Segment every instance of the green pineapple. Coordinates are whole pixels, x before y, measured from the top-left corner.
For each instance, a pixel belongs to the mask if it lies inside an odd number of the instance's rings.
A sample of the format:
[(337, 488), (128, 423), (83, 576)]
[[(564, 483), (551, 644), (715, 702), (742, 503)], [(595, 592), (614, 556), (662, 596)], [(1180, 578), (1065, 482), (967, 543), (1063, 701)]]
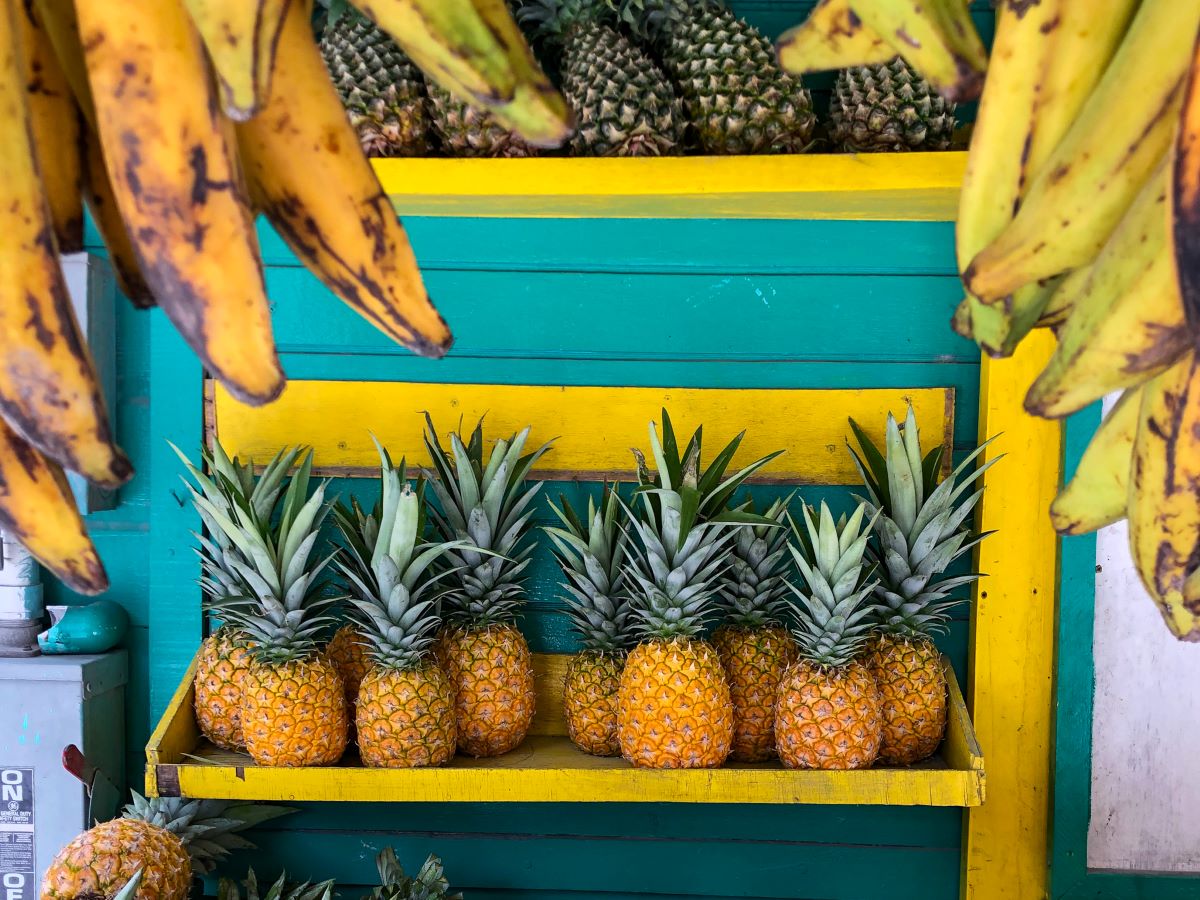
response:
[(425, 83), (419, 69), (390, 37), (342, 0), (332, 0), (320, 44), (322, 54), (349, 118), (359, 135), (364, 150), (369, 157), (413, 157), (429, 155), (430, 120)]
[(397, 860), (394, 850), (386, 848), (377, 855), (377, 866), (381, 884), (362, 900), (464, 900), (461, 893), (450, 893), (450, 885), (444, 874), (441, 860), (432, 854), (428, 857), (415, 877), (409, 877)]
[(494, 158), (520, 158), (537, 155), (537, 150), (518, 135), (500, 124), (485, 110), (472, 106), (434, 82), (427, 82), (429, 110), (433, 132), (437, 137), (441, 149), (446, 155), (457, 158), (489, 157)]
[(947, 711), (947, 680), (933, 636), (944, 630), (950, 609), (964, 600), (950, 595), (981, 577), (975, 573), (947, 577), (945, 570), (987, 536), (972, 534), (971, 514), (982, 495), (982, 488), (971, 488), (999, 456), (968, 472), (990, 441), (975, 450), (940, 485), (937, 480), (943, 455), (940, 444), (923, 457), (915, 414), (910, 404), (903, 429), (892, 415), (888, 415), (885, 450), (882, 454), (853, 420), (849, 421), (862, 453), (851, 450), (867, 491), (869, 506), (881, 514), (871, 552), (878, 564), (876, 623), (879, 633), (867, 660), (883, 694), (884, 730), (881, 758), (890, 763), (909, 764), (933, 754), (945, 733)]
[(578, 122), (571, 149), (579, 156), (662, 156), (680, 152), (686, 123), (673, 88), (651, 58), (616, 29), (615, 0), (523, 0), (518, 13), (521, 23), (532, 30), (536, 39), (561, 58), (562, 91)]
[(816, 122), (811, 96), (798, 77), (782, 71), (772, 45), (758, 30), (728, 10), (722, 0), (623, 0), (622, 17), (638, 32), (652, 36), (664, 69), (679, 93), (700, 150), (711, 155), (730, 154), (800, 153), (810, 147)]
[(830, 134), (834, 143), (849, 152), (941, 151), (950, 149), (956, 123), (955, 116), (956, 104), (946, 100), (901, 57), (886, 64), (856, 67), (841, 71), (836, 80), (830, 103)]
[(626, 566), (629, 534), (617, 492), (606, 486), (599, 506), (589, 497), (586, 518), (581, 520), (563, 496), (560, 506), (550, 505), (563, 527), (545, 527), (566, 580), (566, 613), (579, 637), (582, 649), (572, 657), (564, 681), (564, 710), (569, 738), (581, 749), (596, 756), (616, 756), (621, 752), (617, 736), (617, 693), (625, 656), (632, 643)]
[[(308, 882), (298, 882), (288, 879), (286, 872), (280, 874), (277, 880), (269, 886), (265, 893), (261, 893), (254, 870), (249, 868), (244, 884), (246, 889), (245, 900), (332, 900), (335, 883), (331, 880), (313, 884)], [(231, 879), (221, 878), (218, 883), (217, 892), (217, 900), (244, 900), (238, 884)]]

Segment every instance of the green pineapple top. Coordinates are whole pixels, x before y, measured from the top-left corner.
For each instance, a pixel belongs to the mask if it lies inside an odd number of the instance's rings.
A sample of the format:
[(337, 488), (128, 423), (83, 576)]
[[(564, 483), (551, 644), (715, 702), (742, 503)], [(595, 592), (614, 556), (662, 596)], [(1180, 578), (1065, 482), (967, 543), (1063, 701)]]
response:
[(376, 442), (381, 458), (380, 475), (381, 497), (371, 513), (365, 513), (355, 500), (350, 508), (335, 505), (334, 518), (345, 546), (336, 564), (352, 588), (352, 616), (369, 647), (370, 656), (379, 664), (394, 669), (416, 669), (425, 664), (441, 624), (439, 583), (455, 571), (451, 568), (433, 568), (449, 551), (469, 545), (462, 541), (425, 542), (425, 480), (418, 477), (415, 490), (408, 480), (405, 460), (395, 467), (388, 453)]
[(534, 38), (550, 46), (560, 46), (573, 31), (587, 25), (615, 25), (617, 21), (616, 0), (521, 0), (516, 9), (517, 20), (531, 32)]
[(434, 526), (445, 541), (463, 541), (468, 545), (451, 550), (445, 558), (455, 570), (447, 579), (446, 618), (454, 626), (479, 627), (513, 622), (522, 601), (523, 580), (534, 547), (529, 539), (532, 504), (542, 485), (525, 486), (525, 479), (535, 463), (551, 448), (551, 441), (523, 455), (531, 428), (526, 426), (518, 435), (496, 441), (485, 464), (482, 419), (465, 443), (457, 432), (451, 435), (449, 454), (441, 445), (431, 418), (426, 414), (425, 444), (434, 464), (429, 483), (441, 507), (430, 511)]
[(589, 496), (586, 519), (581, 520), (563, 496), (560, 507), (550, 504), (563, 526), (543, 528), (552, 541), (557, 559), (565, 577), (567, 613), (584, 649), (619, 655), (628, 649), (632, 638), (629, 623), (628, 579), (626, 569), (629, 534), (628, 525), (624, 522), (620, 498), (613, 488), (606, 485), (599, 505)]
[[(720, 580), (720, 594), (726, 622), (734, 626), (754, 628), (781, 624), (786, 608), (788, 556), (786, 551), (789, 531), (785, 525), (790, 497), (775, 500), (762, 514), (763, 522), (738, 528), (730, 550), (730, 564)], [(752, 500), (738, 509), (752, 515), (757, 514)]]
[(415, 877), (409, 877), (397, 860), (394, 850), (386, 848), (377, 855), (377, 866), (381, 884), (362, 900), (462, 900), (462, 893), (450, 893), (450, 885), (444, 874), (441, 860), (432, 854), (428, 857)]
[(325, 501), (325, 483), (318, 486), (312, 497), (307, 497), (313, 457), (310, 450), (286, 487), (276, 527), (261, 516), (253, 504), (235, 495), (228, 510), (202, 496), (193, 499), (209, 518), (215, 533), (228, 540), (236, 552), (225, 555), (236, 578), (232, 593), (222, 602), (221, 612), (255, 644), (252, 652), (261, 663), (278, 664), (310, 658), (318, 652), (321, 631), (336, 621), (328, 612), (339, 598), (320, 596), (325, 585), (319, 579), (330, 558), (311, 559), (321, 526), (331, 507)]
[(968, 469), (991, 440), (978, 447), (940, 485), (937, 480), (942, 458), (941, 445), (923, 456), (914, 411), (910, 403), (903, 429), (890, 413), (887, 422), (885, 456), (853, 420), (849, 420), (862, 454), (850, 449), (867, 491), (869, 509), (882, 515), (869, 552), (878, 565), (878, 627), (882, 632), (918, 639), (944, 629), (949, 610), (965, 598), (947, 599), (954, 590), (978, 580), (979, 573), (945, 577), (945, 570), (988, 535), (973, 535), (969, 517), (982, 496), (982, 487), (966, 493), (999, 456), (967, 473)]
[(134, 792), (131, 803), (123, 810), (122, 818), (142, 821), (171, 832), (179, 839), (191, 857), (194, 872), (201, 875), (212, 872), (216, 864), (234, 850), (254, 849), (254, 845), (241, 836), (241, 832), (275, 818), (295, 812), (292, 808), (234, 801), (212, 800), (191, 800), (184, 798), (147, 798)]
[[(288, 879), (286, 872), (281, 873), (277, 880), (269, 887), (265, 893), (261, 893), (253, 869), (249, 869), (244, 884), (246, 888), (246, 900), (332, 900), (335, 883), (333, 879), (315, 884), (307, 882), (297, 882)], [(218, 883), (217, 900), (242, 900), (241, 892), (237, 883), (229, 879), (221, 878)]]
[(863, 526), (867, 505), (862, 502), (848, 520), (844, 515), (835, 523), (827, 505), (822, 502), (817, 523), (811, 506), (803, 508), (804, 530), (792, 524), (798, 545), (788, 546), (805, 583), (804, 589), (789, 583), (796, 615), (793, 631), (800, 656), (822, 667), (841, 667), (853, 661), (874, 629), (872, 595), (877, 583), (866, 581), (873, 573), (864, 566), (869, 534), (879, 516), (878, 512)]

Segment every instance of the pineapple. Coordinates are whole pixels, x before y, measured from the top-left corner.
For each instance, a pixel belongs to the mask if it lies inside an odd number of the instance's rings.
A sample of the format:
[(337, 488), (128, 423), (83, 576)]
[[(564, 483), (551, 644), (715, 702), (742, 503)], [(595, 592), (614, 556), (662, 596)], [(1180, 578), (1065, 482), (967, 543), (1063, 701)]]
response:
[(248, 753), (257, 764), (271, 766), (329, 765), (340, 760), (348, 740), (348, 716), (342, 679), (318, 646), (318, 634), (334, 620), (327, 613), (338, 598), (321, 598), (319, 577), (329, 560), (311, 561), (319, 529), (330, 508), (324, 501), (324, 483), (306, 500), (312, 465), (310, 450), (286, 490), (277, 527), (259, 517), (252, 506), (237, 501), (228, 516), (204, 498), (196, 500), (240, 553), (230, 561), (242, 588), (239, 596), (228, 601), (223, 612), (251, 639), (253, 661), (242, 680), (242, 727)]
[(459, 158), (481, 157), (516, 158), (536, 155), (537, 150), (518, 135), (497, 122), (489, 112), (472, 106), (436, 83), (430, 81), (427, 86), (432, 130), (437, 135), (442, 150), (449, 156)]
[(882, 512), (871, 552), (879, 564), (877, 635), (867, 661), (882, 691), (884, 723), (882, 759), (890, 764), (910, 764), (930, 756), (942, 742), (947, 722), (947, 684), (934, 636), (944, 630), (949, 610), (966, 598), (947, 598), (956, 590), (977, 581), (979, 574), (945, 576), (945, 570), (987, 536), (972, 536), (970, 516), (982, 495), (982, 488), (971, 490), (975, 483), (999, 456), (967, 473), (990, 440), (974, 451), (941, 483), (936, 482), (943, 452), (940, 446), (922, 457), (916, 417), (910, 404), (903, 430), (890, 413), (887, 422), (885, 455), (880, 452), (852, 419), (850, 425), (859, 443), (861, 455), (851, 450), (869, 496), (869, 506)]
[(389, 36), (352, 8), (342, 9), (346, 4), (333, 0), (320, 43), (321, 52), (350, 120), (358, 133), (365, 153), (371, 157), (413, 157), (429, 155), (430, 117), (427, 107), (425, 83), (418, 68)]
[(394, 850), (386, 848), (377, 855), (377, 866), (381, 883), (363, 900), (464, 900), (461, 893), (450, 893), (450, 885), (445, 877), (440, 859), (432, 854), (428, 857), (415, 877), (408, 877), (397, 860)]
[(563, 496), (560, 506), (550, 505), (564, 527), (546, 527), (565, 578), (567, 612), (583, 649), (572, 657), (564, 682), (564, 710), (568, 736), (582, 751), (599, 756), (619, 756), (620, 746), (617, 737), (617, 694), (624, 661), (631, 639), (625, 566), (629, 533), (623, 519), (620, 501), (615, 489), (605, 488), (599, 507), (589, 498), (586, 520), (581, 521)]
[(532, 659), (527, 642), (514, 623), (524, 600), (523, 579), (533, 548), (529, 539), (532, 504), (541, 484), (526, 488), (523, 482), (533, 465), (551, 448), (547, 443), (522, 457), (531, 429), (527, 427), (513, 438), (496, 440), (486, 464), (481, 420), (465, 444), (458, 433), (451, 434), (451, 459), (440, 443), (431, 419), (426, 415), (425, 443), (435, 469), (430, 482), (441, 509), (430, 514), (443, 540), (470, 544), (451, 551), (446, 558), (454, 571), (448, 576), (445, 600), (447, 622), (435, 650), (454, 688), (459, 749), (476, 757), (503, 755), (522, 742), (533, 719), (535, 704)]
[(848, 521), (844, 517), (835, 524), (828, 507), (822, 502), (817, 525), (811, 507), (803, 509), (805, 531), (794, 528), (801, 547), (788, 546), (805, 582), (804, 591), (791, 584), (796, 614), (794, 628), (799, 658), (785, 671), (777, 697), (775, 723), (778, 752), (784, 765), (790, 768), (830, 769), (857, 769), (871, 766), (878, 756), (882, 735), (881, 695), (870, 670), (858, 659), (873, 629), (871, 595), (876, 582), (865, 583), (863, 560), (874, 519), (863, 527), (866, 504), (861, 503)]
[[(720, 576), (728, 564), (728, 551), (734, 532), (731, 522), (700, 520), (699, 442), (691, 443), (678, 474), (663, 465), (654, 480), (661, 486), (640, 488), (641, 515), (633, 517), (632, 526), (638, 540), (630, 546), (631, 612), (642, 642), (629, 653), (621, 678), (618, 696), (618, 734), (622, 755), (635, 766), (655, 768), (692, 768), (721, 766), (730, 753), (733, 735), (733, 710), (729, 686), (718, 653), (700, 634), (715, 611)], [(656, 460), (668, 460), (656, 431), (652, 422), (649, 435)]]
[[(775, 699), (782, 674), (795, 657), (795, 645), (784, 623), (788, 532), (785, 526), (789, 498), (775, 501), (763, 514), (768, 523), (739, 528), (731, 548), (731, 564), (720, 580), (720, 593), (725, 623), (714, 634), (712, 639), (729, 679), (734, 713), (734, 735), (731, 759), (747, 762), (763, 761), (775, 755), (774, 722)], [(752, 503), (745, 510), (754, 513)]]
[[(230, 458), (217, 443), (211, 450), (201, 447), (201, 462), (208, 475), (195, 466), (178, 449), (171, 445), (184, 463), (196, 484), (183, 480), (207, 531), (207, 536), (195, 535), (200, 542), (201, 572), (200, 582), (206, 606), (213, 614), (220, 615), (223, 604), (238, 593), (238, 581), (229, 559), (239, 552), (196, 501), (202, 496), (229, 516), (236, 498), (251, 506), (262, 520), (270, 521), (282, 493), (284, 477), (300, 452), (300, 448), (281, 451), (267, 464), (262, 475), (255, 479), (253, 464)], [(236, 752), (245, 748), (241, 725), (241, 682), (250, 664), (250, 641), (236, 628), (224, 624), (202, 643), (194, 684), (196, 718), (202, 734), (218, 747)]]
[[(332, 900), (335, 882), (331, 880), (314, 884), (306, 882), (295, 882), (288, 879), (286, 872), (282, 873), (264, 894), (260, 893), (255, 872), (250, 868), (245, 879), (246, 893), (245, 900)], [(222, 877), (217, 884), (217, 900), (242, 900), (242, 895), (237, 883)]]
[(622, 18), (654, 38), (664, 69), (679, 93), (701, 152), (714, 155), (729, 154), (800, 153), (811, 144), (816, 120), (810, 95), (799, 78), (781, 70), (772, 45), (759, 31), (727, 9), (722, 0), (623, 0)]
[(454, 756), (456, 745), (455, 697), (449, 680), (435, 659), (432, 649), (440, 623), (438, 583), (451, 573), (430, 568), (450, 551), (463, 548), (465, 542), (425, 543), (425, 485), (420, 479), (415, 490), (408, 482), (404, 461), (397, 469), (381, 447), (381, 500), (371, 514), (339, 507), (334, 514), (346, 548), (338, 565), (353, 589), (353, 604), (359, 632), (367, 643), (371, 667), (361, 682), (356, 715), (360, 756), (368, 767), (442, 766)]
[(99, 824), (75, 838), (58, 853), (43, 877), (41, 900), (89, 900), (114, 898), (140, 870), (141, 882), (136, 891), (136, 900), (188, 900), (194, 875), (211, 873), (215, 864), (232, 850), (253, 847), (239, 832), (289, 812), (288, 808), (210, 800), (202, 801), (173, 798), (148, 799), (136, 794), (121, 818)]
[(351, 726), (353, 727), (353, 712), (359, 696), (361, 683), (374, 664), (367, 644), (366, 637), (355, 624), (349, 623), (340, 627), (334, 634), (325, 648), (325, 656), (337, 671), (342, 681), (346, 698), (347, 708), (351, 715)]
[(956, 104), (944, 99), (901, 57), (888, 63), (841, 70), (836, 80), (830, 103), (830, 136), (836, 145), (849, 152), (908, 151), (937, 151), (950, 149), (955, 125)]
[(533, 30), (535, 37), (561, 58), (562, 92), (573, 111), (578, 125), (571, 146), (575, 154), (589, 156), (661, 156), (681, 152), (684, 134), (685, 118), (674, 90), (654, 61), (641, 49), (616, 30), (615, 0), (525, 0), (518, 10), (521, 23)]

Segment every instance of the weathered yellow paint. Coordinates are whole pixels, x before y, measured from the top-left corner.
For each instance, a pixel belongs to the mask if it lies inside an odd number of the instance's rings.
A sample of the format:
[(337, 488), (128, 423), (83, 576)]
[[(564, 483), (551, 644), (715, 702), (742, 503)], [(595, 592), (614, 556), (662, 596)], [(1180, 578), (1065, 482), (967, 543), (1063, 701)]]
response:
[(989, 790), (995, 801), (970, 811), (964, 857), (963, 895), (971, 900), (1035, 900), (1046, 895), (1053, 694), (1054, 631), (1058, 541), (1048, 519), (1048, 509), (1061, 481), (1062, 424), (1028, 416), (1021, 405), (1026, 391), (1051, 355), (1055, 341), (1048, 331), (1037, 331), (1025, 340), (1011, 360), (982, 360), (979, 427), (981, 436), (1002, 435), (987, 452), (989, 456), (1006, 455), (984, 475), (985, 491), (980, 512), (980, 528), (999, 532), (982, 543), (978, 553), (979, 570), (990, 574), (978, 583), (972, 621), (972, 650), (968, 695), (980, 745), (986, 749)]
[(835, 219), (914, 221), (953, 221), (967, 155), (961, 151), (936, 153), (841, 155), (790, 155), (743, 157), (676, 157), (627, 159), (543, 158), (501, 160), (453, 159), (373, 159), (373, 166), (400, 215), (468, 216)]
[[(638, 770), (619, 759), (599, 759), (580, 752), (562, 734), (561, 704), (562, 676), (567, 657), (534, 656), (543, 714), (534, 733), (516, 750), (499, 758), (478, 760), (458, 756), (447, 768), (372, 771), (353, 763), (328, 768), (288, 769), (257, 767), (245, 755), (217, 750), (195, 735), (190, 672), (147, 748), (147, 789), (160, 794), (204, 798), (301, 801), (452, 802), (641, 802), (871, 804), (947, 806), (974, 806), (983, 802), (983, 762), (951, 667), (944, 664), (950, 680), (951, 722), (941, 756), (915, 767), (844, 772), (784, 770), (778, 763), (732, 764), (717, 770), (665, 771)], [(187, 734), (193, 735), (189, 744), (178, 743)]]
[(818, 484), (855, 484), (859, 479), (845, 446), (850, 415), (881, 443), (888, 410), (902, 416), (906, 399), (912, 400), (923, 434), (940, 434), (948, 446), (953, 432), (953, 388), (842, 390), (618, 388), (380, 382), (291, 381), (279, 401), (264, 407), (247, 407), (217, 386), (211, 415), (217, 435), (228, 453), (263, 460), (285, 445), (302, 443), (313, 447), (316, 467), (329, 474), (375, 475), (379, 459), (371, 438), (372, 432), (397, 460), (405, 456), (410, 464), (429, 465), (422, 441), (424, 423), (420, 411), (429, 411), (443, 438), (462, 421), (469, 430), (484, 413), (489, 437), (508, 436), (531, 423), (533, 441), (558, 439), (535, 472), (539, 478), (634, 477), (633, 447), (647, 447), (647, 426), (665, 405), (679, 434), (703, 424), (707, 459), (743, 428), (747, 433), (735, 462), (747, 462), (783, 447), (787, 451), (763, 470), (763, 480)]

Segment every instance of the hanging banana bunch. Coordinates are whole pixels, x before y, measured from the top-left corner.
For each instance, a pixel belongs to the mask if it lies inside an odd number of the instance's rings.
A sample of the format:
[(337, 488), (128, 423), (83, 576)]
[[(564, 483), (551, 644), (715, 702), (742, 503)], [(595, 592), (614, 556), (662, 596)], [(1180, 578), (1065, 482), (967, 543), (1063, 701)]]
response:
[[(132, 477), (130, 462), (115, 443), (93, 364), (71, 306), (58, 255), (81, 250), (84, 202), (103, 237), (122, 291), (140, 308), (159, 306), (215, 378), (245, 403), (264, 404), (278, 397), (285, 383), (275, 347), (254, 218), (261, 212), (308, 268), (338, 297), (391, 338), (423, 356), (440, 357), (451, 347), (451, 333), (426, 294), (410, 244), (344, 113), (311, 32), (311, 0), (156, 0), (152, 5), (95, 0), (0, 0), (0, 216), (5, 232), (0, 251), (0, 520), (39, 560), (78, 592), (97, 593), (107, 589), (107, 577), (78, 513), (63, 468), (111, 489)], [(566, 105), (539, 69), (504, 3), (499, 0), (362, 0), (361, 11), (396, 39), (428, 76), (538, 146), (559, 146), (572, 130)]]
[[(957, 225), (957, 253), (967, 293), (951, 324), (992, 356), (1009, 356), (1032, 327), (1053, 327), (1059, 346), (1024, 400), (1029, 413), (1049, 418), (1067, 416), (1114, 392), (1122, 392), (1050, 510), (1053, 524), (1063, 534), (1083, 534), (1128, 517), (1132, 559), (1171, 631), (1181, 639), (1200, 640), (1200, 326), (1200, 4), (1195, 0), (1003, 0), (971, 144)], [(914, 0), (822, 0), (808, 21), (780, 40), (780, 57), (795, 71), (876, 62), (890, 41), (881, 10), (924, 20), (927, 32), (941, 39), (904, 56), (943, 92), (963, 91), (963, 82), (946, 79), (954, 49), (949, 32), (936, 30), (965, 10), (964, 0), (936, 0), (918, 5)]]

